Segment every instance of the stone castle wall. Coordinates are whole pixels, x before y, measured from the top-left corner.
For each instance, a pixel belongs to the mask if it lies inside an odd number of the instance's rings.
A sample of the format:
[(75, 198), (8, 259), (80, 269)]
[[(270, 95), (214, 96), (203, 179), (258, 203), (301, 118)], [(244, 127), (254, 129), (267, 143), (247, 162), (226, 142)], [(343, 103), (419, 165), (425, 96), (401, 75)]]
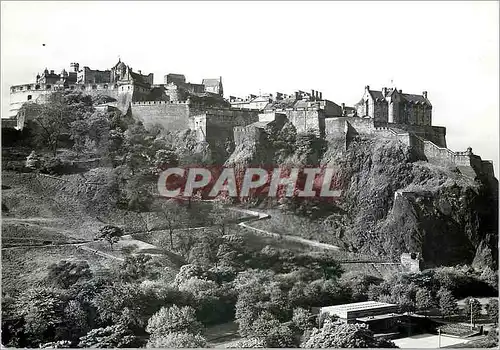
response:
[(210, 145), (217, 146), (221, 146), (220, 143), (224, 143), (228, 141), (233, 142), (235, 141), (234, 128), (237, 127), (247, 126), (258, 121), (258, 111), (235, 109), (212, 109), (205, 112), (206, 130), (206, 140)]
[(316, 132), (321, 135), (324, 135), (325, 129), (325, 120), (323, 112), (321, 110), (310, 108), (298, 108), (294, 109), (286, 109), (282, 110), (278, 109), (273, 112), (276, 112), (285, 114), (290, 122), (295, 126), (297, 133), (302, 133), (311, 131)]
[(186, 101), (175, 102), (157, 101), (147, 101), (143, 102), (131, 102), (131, 108), (132, 116), (143, 123), (146, 129), (150, 129), (154, 127), (158, 126), (167, 131), (179, 131), (189, 128), (190, 106)]
[[(30, 101), (39, 102), (48, 95), (55, 92), (70, 91), (79, 91), (92, 96), (104, 95), (116, 99), (121, 110), (127, 108), (126, 100), (122, 96), (129, 94), (131, 95), (135, 92), (137, 94), (145, 94), (141, 90), (144, 88), (136, 88), (136, 90), (128, 86), (119, 86), (115, 84), (75, 84), (65, 88), (62, 86), (47, 84), (23, 84), (21, 85), (16, 85), (11, 87), (10, 94), (10, 109), (8, 117), (14, 118), (23, 104)], [(121, 97), (123, 104), (119, 102)]]
[(376, 126), (373, 119), (369, 118), (349, 117), (341, 117), (337, 118), (325, 118), (325, 132), (327, 139), (331, 142), (341, 143), (345, 150), (350, 139), (359, 135), (372, 135), (376, 134), (379, 137), (397, 140), (410, 147), (419, 154), (425, 157), (428, 161), (443, 164), (447, 164), (458, 167), (463, 174), (472, 177), (483, 174), (489, 177), (494, 177), (493, 164), (489, 161), (484, 161), (478, 156), (465, 152), (453, 152), (446, 147), (446, 129), (443, 127), (418, 125), (391, 124), (382, 124), (386, 126)]
[(446, 129), (445, 127), (425, 125), (403, 124), (399, 123), (388, 123), (384, 124), (379, 124), (376, 126), (384, 126), (401, 131), (405, 131), (410, 132), (434, 143), (440, 147), (447, 147), (446, 140)]
[(263, 129), (255, 127), (251, 125), (246, 126), (238, 126), (233, 128), (234, 136), (234, 142), (236, 147), (243, 144), (250, 145), (254, 145), (258, 143), (262, 139), (263, 135)]

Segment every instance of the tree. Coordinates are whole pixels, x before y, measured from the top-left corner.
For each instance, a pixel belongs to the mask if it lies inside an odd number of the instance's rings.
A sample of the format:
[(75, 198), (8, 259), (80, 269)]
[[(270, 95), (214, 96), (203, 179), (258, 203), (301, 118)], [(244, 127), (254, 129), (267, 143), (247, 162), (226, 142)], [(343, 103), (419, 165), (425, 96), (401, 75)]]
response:
[(125, 283), (113, 283), (101, 289), (95, 296), (92, 301), (97, 310), (99, 319), (104, 322), (108, 322), (112, 324), (120, 323), (128, 327), (132, 327), (142, 328), (150, 315), (144, 315), (148, 300), (144, 300), (144, 296), (140, 288), (136, 285)]
[(122, 147), (125, 154), (124, 160), (126, 165), (131, 171), (134, 176), (138, 170), (142, 170), (142, 172), (149, 169), (150, 162), (152, 161), (152, 156), (150, 153), (151, 149), (149, 148), (151, 141), (151, 137), (144, 127), (142, 123), (138, 121), (127, 129), (124, 134), (124, 141)]
[(340, 279), (340, 284), (349, 289), (351, 293), (352, 301), (357, 302), (369, 300), (368, 295), (368, 291), (370, 286), (378, 284), (381, 282), (381, 279), (374, 276), (361, 273), (357, 272), (347, 272), (342, 275)]
[(89, 328), (88, 320), (87, 319), (89, 315), (87, 313), (79, 302), (75, 300), (70, 300), (64, 309), (63, 314), (63, 320), (59, 338), (74, 341), (78, 341), (79, 337), (83, 336), (88, 332)]
[(174, 229), (176, 229), (185, 226), (189, 220), (189, 216), (185, 208), (179, 203), (174, 200), (168, 200), (155, 205), (153, 210), (161, 213), (165, 221), (165, 225), (168, 230), (169, 234), (170, 242), (170, 248), (173, 252), (174, 248), (174, 241), (173, 243)]
[(111, 250), (113, 245), (113, 244), (117, 243), (119, 239), (123, 234), (123, 230), (122, 228), (111, 225), (106, 225), (100, 229), (98, 234), (96, 238), (105, 240), (110, 244)]
[(93, 276), (89, 265), (87, 261), (83, 260), (75, 260), (73, 261), (61, 260), (57, 263), (51, 264), (48, 268), (49, 271), (46, 280), (50, 283), (54, 284), (54, 286), (64, 288), (64, 289), (68, 288), (79, 281), (83, 279), (89, 279)]
[(128, 282), (139, 281), (145, 279), (155, 279), (159, 276), (158, 264), (152, 261), (152, 257), (148, 255), (142, 254), (136, 255), (130, 255), (126, 256), (124, 261), (121, 265), (120, 270), (120, 276), (124, 281)]
[(70, 123), (70, 130), (71, 138), (74, 142), (73, 148), (78, 152), (88, 151), (97, 153), (101, 155), (107, 155), (109, 151), (108, 147), (110, 132), (110, 122), (108, 117), (105, 113), (95, 112), (90, 115), (85, 115), (83, 118), (75, 120)]
[(294, 341), (293, 334), (289, 327), (282, 324), (268, 311), (264, 311), (257, 317), (252, 326), (252, 331), (250, 335), (255, 338), (263, 340), (266, 347), (275, 348), (279, 348), (294, 347)]
[(141, 343), (135, 335), (133, 335), (131, 331), (121, 324), (117, 324), (103, 328), (92, 329), (88, 334), (80, 338), (79, 347), (88, 348), (129, 348), (140, 347)]
[(47, 100), (44, 104), (32, 103), (23, 105), (26, 114), (35, 116), (32, 123), (36, 140), (42, 145), (46, 147), (52, 152), (53, 156), (56, 156), (58, 146), (62, 135), (70, 132), (70, 125), (73, 121), (90, 116), (93, 111), (92, 101), (90, 96), (79, 93), (71, 92), (65, 92), (63, 93), (54, 93), (49, 95)]
[(431, 309), (431, 308), (435, 307), (435, 302), (433, 298), (432, 297), (431, 293), (427, 288), (423, 287), (424, 288), (419, 288), (416, 293), (416, 306), (418, 310), (423, 310), (427, 315), (427, 310)]
[(179, 286), (184, 283), (193, 278), (196, 278), (205, 280), (209, 279), (209, 275), (208, 271), (199, 265), (189, 264), (181, 266), (175, 278), (175, 285)]
[(389, 348), (395, 348), (394, 343), (388, 341), (375, 339), (373, 332), (368, 329), (365, 324), (350, 324), (339, 322), (333, 322), (327, 319), (320, 330), (315, 328), (305, 343), (301, 344), (301, 347), (308, 348), (378, 348), (382, 347)]
[(217, 229), (220, 236), (224, 236), (226, 234), (226, 230), (228, 223), (228, 215), (229, 211), (224, 205), (224, 201), (214, 200), (213, 203), (212, 209), (208, 216), (209, 218)]
[(341, 276), (343, 272), (342, 266), (335, 259), (334, 255), (330, 252), (326, 251), (322, 251), (322, 252), (312, 255), (313, 260), (311, 262), (311, 268), (315, 268), (319, 269), (322, 273), (324, 279), (332, 279), (337, 278)]
[(488, 304), (485, 305), (485, 308), (488, 315), (491, 321), (492, 320), (496, 325), (498, 322), (498, 309), (499, 304), (498, 299), (494, 298), (490, 299), (489, 298)]
[(212, 262), (212, 256), (211, 247), (209, 243), (205, 241), (206, 242), (199, 242), (194, 245), (191, 249), (189, 254), (188, 261), (191, 264), (196, 265), (203, 266), (207, 268), (211, 266)]
[(63, 325), (64, 315), (64, 311), (67, 301), (67, 296), (63, 291), (52, 288), (40, 288), (31, 288), (20, 294), (19, 298), (17, 299), (15, 309), (18, 315), (24, 319), (25, 325), (25, 332), (30, 338), (32, 343), (36, 344), (56, 340), (63, 340), (61, 339), (55, 339)]
[(186, 332), (193, 334), (200, 334), (202, 327), (201, 323), (197, 321), (194, 308), (187, 306), (181, 308), (176, 305), (169, 307), (163, 307), (149, 319), (146, 329), (153, 339), (164, 336), (170, 333)]
[[(475, 320), (476, 320), (480, 317), (481, 313), (482, 306), (480, 302), (476, 299), (471, 297), (469, 297), (465, 299), (464, 304), (464, 313), (468, 321), (472, 319), (472, 323), (475, 324)], [(472, 312), (472, 316), (471, 318), (471, 314)]]
[(148, 341), (147, 346), (149, 348), (202, 348), (206, 347), (206, 342), (205, 338), (198, 334), (193, 334), (185, 332), (174, 332), (161, 336), (153, 337)]
[(175, 167), (178, 165), (179, 161), (178, 157), (174, 150), (170, 148), (164, 149), (157, 150), (154, 156), (153, 163), (154, 171), (156, 175), (163, 171), (170, 167)]
[(293, 310), (293, 314), (292, 321), (295, 327), (303, 332), (314, 327), (315, 322), (315, 318), (313, 314), (309, 311), (303, 308), (298, 307)]
[(440, 289), (438, 293), (440, 310), (443, 316), (449, 317), (452, 315), (456, 314), (458, 311), (458, 306), (457, 301), (450, 291), (447, 289), (442, 289), (444, 288)]
[(229, 348), (264, 348), (266, 347), (265, 342), (263, 339), (252, 337), (254, 338), (244, 338), (238, 341), (227, 346)]

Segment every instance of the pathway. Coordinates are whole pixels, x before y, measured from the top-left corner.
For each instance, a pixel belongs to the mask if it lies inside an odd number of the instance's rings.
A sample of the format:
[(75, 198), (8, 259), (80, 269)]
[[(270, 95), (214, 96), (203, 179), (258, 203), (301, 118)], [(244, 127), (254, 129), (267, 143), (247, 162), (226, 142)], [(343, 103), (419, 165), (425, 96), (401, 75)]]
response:
[(233, 207), (229, 207), (230, 210), (236, 211), (255, 216), (245, 222), (238, 223), (238, 225), (249, 230), (262, 234), (274, 237), (280, 239), (296, 242), (318, 248), (329, 250), (340, 250), (340, 247), (334, 245), (323, 243), (317, 241), (306, 239), (296, 236), (288, 235), (284, 235), (269, 231), (253, 227), (246, 223), (266, 219), (272, 217), (268, 214), (252, 210), (244, 209)]

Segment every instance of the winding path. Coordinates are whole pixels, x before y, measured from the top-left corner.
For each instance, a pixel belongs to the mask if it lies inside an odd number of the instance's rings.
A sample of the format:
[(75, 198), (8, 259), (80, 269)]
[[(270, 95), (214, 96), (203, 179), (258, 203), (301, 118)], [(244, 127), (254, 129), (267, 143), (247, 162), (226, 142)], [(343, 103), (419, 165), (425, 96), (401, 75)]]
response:
[(323, 243), (317, 241), (305, 239), (300, 237), (289, 235), (284, 235), (269, 231), (253, 227), (248, 224), (250, 222), (268, 219), (271, 217), (269, 214), (256, 211), (252, 210), (244, 209), (234, 207), (230, 207), (229, 209), (235, 211), (255, 216), (254, 217), (238, 224), (238, 225), (246, 229), (251, 230), (258, 233), (270, 236), (276, 238), (299, 243), (317, 248), (339, 251), (340, 247), (334, 245)]

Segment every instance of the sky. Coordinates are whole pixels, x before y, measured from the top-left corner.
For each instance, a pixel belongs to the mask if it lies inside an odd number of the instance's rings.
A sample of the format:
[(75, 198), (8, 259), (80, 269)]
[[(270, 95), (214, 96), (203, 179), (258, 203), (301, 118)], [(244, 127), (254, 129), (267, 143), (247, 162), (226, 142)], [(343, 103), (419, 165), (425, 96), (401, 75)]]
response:
[(447, 127), (447, 147), (458, 152), (470, 147), (484, 159), (493, 160), (497, 177), (499, 169), (499, 2), (426, 1), (416, 2), (337, 1), (327, 2), (113, 2), (1, 2), (1, 67), (2, 113), (8, 112), (9, 85), (33, 82), (37, 73), (47, 68), (59, 72), (73, 61), (94, 69), (109, 69), (120, 59), (143, 74), (154, 73), (155, 83), (162, 83), (166, 73), (182, 73), (190, 82), (201, 83), (202, 79), (222, 76), (225, 96), (245, 96), (249, 94), (319, 90), (324, 98), (351, 106), (361, 99), (365, 85), (378, 91), (384, 86), (395, 86), (404, 92), (420, 94), (425, 89), (433, 106), (433, 125)]

